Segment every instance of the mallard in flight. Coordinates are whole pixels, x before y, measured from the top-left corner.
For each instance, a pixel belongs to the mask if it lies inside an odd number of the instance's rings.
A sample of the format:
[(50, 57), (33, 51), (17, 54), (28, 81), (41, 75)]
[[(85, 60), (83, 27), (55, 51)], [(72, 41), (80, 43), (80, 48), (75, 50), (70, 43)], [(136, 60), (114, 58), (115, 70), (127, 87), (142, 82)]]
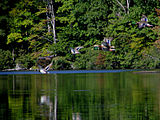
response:
[(73, 48), (75, 49), (71, 48), (71, 53), (74, 54), (79, 54), (80, 52), (78, 51), (82, 48), (85, 48), (82, 46), (78, 46), (80, 47)]
[(38, 65), (39, 69), (40, 67), (40, 71), (43, 75), (44, 74), (50, 73), (48, 71), (51, 67), (53, 63), (53, 58), (51, 62), (51, 63), (44, 68), (41, 67), (43, 66)]
[(148, 23), (148, 18), (144, 15), (143, 14), (140, 22), (137, 22), (137, 23), (139, 27), (140, 28), (147, 27), (151, 27), (154, 26)]
[(142, 22), (139, 22), (137, 23), (139, 27), (139, 28), (148, 27), (152, 27), (154, 25), (149, 24), (149, 23), (141, 21)]

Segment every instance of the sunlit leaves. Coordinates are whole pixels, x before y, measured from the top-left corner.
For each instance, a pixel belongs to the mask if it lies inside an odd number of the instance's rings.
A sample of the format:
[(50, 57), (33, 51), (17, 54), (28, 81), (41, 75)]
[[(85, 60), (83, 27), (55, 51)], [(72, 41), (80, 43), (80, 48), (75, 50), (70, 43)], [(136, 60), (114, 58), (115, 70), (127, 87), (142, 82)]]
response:
[(132, 49), (142, 49), (143, 45), (144, 37), (138, 38), (134, 37), (134, 40), (132, 37), (133, 41), (133, 43), (132, 41), (130, 45)]
[[(27, 47), (31, 50), (34, 48), (42, 47), (41, 45), (47, 40), (44, 40), (49, 38), (44, 38), (43, 34), (47, 35), (46, 21), (45, 19), (44, 21), (44, 16), (46, 20), (46, 15), (47, 10), (45, 5), (46, 4), (42, 5), (42, 2), (38, 2), (33, 0), (23, 0), (25, 1), (21, 1), (16, 4), (15, 8), (13, 8), (10, 12), (10, 22), (9, 20), (10, 28), (10, 32), (12, 32), (8, 35), (7, 44), (14, 43), (14, 44), (21, 43), (22, 46), (26, 46)], [(24, 44), (26, 45), (23, 45)]]
[[(30, 27), (33, 26), (34, 22), (33, 24), (33, 17), (34, 17), (31, 12), (31, 9), (30, 8), (26, 8), (31, 5), (32, 5), (33, 1), (25, 0), (27, 1), (22, 2), (22, 1), (17, 4), (17, 6), (11, 10), (9, 16), (10, 14), (10, 19), (9, 23), (10, 25), (10, 29), (11, 33), (8, 35), (7, 44), (11, 43), (12, 42), (16, 42), (14, 43), (18, 42), (18, 43), (23, 41), (24, 40), (26, 41), (26, 36), (28, 35)], [(24, 37), (25, 39), (21, 39)]]
[(7, 40), (8, 40), (7, 43), (8, 44), (14, 41), (18, 42), (22, 42), (22, 35), (19, 33), (12, 33), (8, 35)]

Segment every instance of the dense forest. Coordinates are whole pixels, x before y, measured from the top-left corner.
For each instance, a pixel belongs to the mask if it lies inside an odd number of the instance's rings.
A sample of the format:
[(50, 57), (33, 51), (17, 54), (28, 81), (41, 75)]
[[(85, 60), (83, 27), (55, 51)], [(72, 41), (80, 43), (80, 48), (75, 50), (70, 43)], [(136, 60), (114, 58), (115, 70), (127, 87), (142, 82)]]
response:
[[(17, 64), (26, 69), (37, 69), (37, 61), (39, 57), (48, 58), (49, 56), (53, 56), (53, 69), (130, 69), (154, 69), (160, 67), (160, 0), (19, 0), (2, 0), (0, 4), (0, 70), (15, 68)], [(101, 45), (104, 38), (113, 38), (111, 43), (114, 47), (116, 51), (102, 50), (95, 50), (93, 45)], [(147, 16), (147, 24), (151, 25), (151, 27), (138, 25), (144, 15)], [(84, 46), (80, 50), (80, 54), (72, 54), (70, 49), (78, 46)]]

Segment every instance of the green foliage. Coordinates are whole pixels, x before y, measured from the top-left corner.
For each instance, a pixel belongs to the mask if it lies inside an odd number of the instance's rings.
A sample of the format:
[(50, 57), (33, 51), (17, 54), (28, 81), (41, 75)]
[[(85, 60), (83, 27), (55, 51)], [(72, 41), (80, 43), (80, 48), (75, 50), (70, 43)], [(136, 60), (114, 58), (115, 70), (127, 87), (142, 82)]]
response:
[[(93, 50), (92, 48), (88, 48), (84, 50), (84, 54), (74, 55), (76, 56), (72, 59), (75, 61), (73, 65), (75, 69), (100, 69), (100, 67), (103, 68), (105, 67), (101, 64), (96, 64), (97, 61), (97, 63), (99, 62), (98, 55), (101, 54), (102, 51)], [(102, 59), (104, 59), (103, 57)]]
[[(94, 1), (78, 1), (80, 2), (69, 0), (71, 1), (65, 2), (67, 1), (61, 1), (61, 3), (63, 3), (62, 7), (59, 8), (57, 12), (58, 14), (57, 20), (60, 20), (60, 23), (62, 23), (61, 27), (56, 28), (62, 32), (58, 35), (60, 41), (65, 42), (71, 42), (70, 46), (76, 46), (80, 44), (81, 45), (85, 44), (85, 46), (89, 46), (93, 45), (94, 41), (98, 40), (103, 39), (103, 26), (104, 28), (107, 24), (107, 17), (108, 11), (110, 7), (107, 2), (109, 2), (107, 0), (103, 1), (96, 0)], [(65, 6), (69, 6), (72, 2), (73, 4), (67, 9), (66, 10)], [(59, 16), (62, 14), (64, 16)]]
[(120, 56), (118, 56), (111, 52), (109, 52), (106, 54), (106, 58), (105, 63), (106, 69), (120, 69)]
[(53, 69), (59, 70), (70, 69), (71, 69), (71, 62), (69, 61), (64, 57), (56, 57), (54, 58), (53, 59)]
[(140, 0), (133, 0), (134, 6), (136, 6), (140, 7), (143, 12), (143, 14), (148, 14), (146, 15), (153, 13), (155, 8), (158, 8), (160, 6), (160, 2), (157, 0), (152, 1), (154, 0), (146, 0), (148, 1)]
[[(0, 42), (0, 48), (6, 50), (7, 50), (8, 46), (6, 45), (8, 32), (9, 30), (8, 26), (8, 22), (9, 16), (8, 18), (9, 11), (13, 5), (13, 1), (9, 0), (5, 1), (7, 0), (2, 0), (0, 3), (0, 12), (1, 10), (0, 15), (0, 39), (1, 37)], [(16, 2), (15, 0), (14, 2)]]
[(15, 62), (22, 66), (24, 68), (28, 69), (35, 65), (35, 63), (36, 61), (32, 59), (31, 55), (29, 54), (21, 54), (23, 55), (19, 55), (21, 56), (17, 58)]
[(0, 57), (0, 70), (8, 69), (13, 67), (14, 63), (13, 61), (11, 52), (7, 50), (8, 51), (5, 51), (1, 49), (0, 50), (0, 54), (1, 52)]
[(160, 59), (160, 49), (154, 46), (152, 46), (150, 47), (145, 49), (142, 53), (143, 57), (142, 55), (141, 62), (142, 60), (141, 64), (138, 65), (141, 65), (143, 68), (150, 69), (160, 68), (160, 63), (159, 65)]
[[(109, 24), (106, 29), (106, 36), (109, 37), (113, 37), (114, 39), (112, 42), (113, 45), (115, 45), (116, 50), (115, 54), (113, 54), (110, 61), (112, 61), (109, 63), (113, 63), (119, 68), (128, 68), (126, 69), (135, 68), (140, 64), (141, 64), (142, 54), (140, 53), (146, 48), (148, 48), (153, 45), (154, 42), (157, 38), (157, 33), (150, 28), (145, 28), (139, 29), (137, 25), (135, 24), (133, 24), (133, 22), (138, 20), (139, 21), (137, 17), (138, 12), (131, 13), (131, 14), (124, 16), (116, 16), (114, 13), (109, 16)], [(153, 19), (153, 15), (149, 15), (149, 20), (151, 20)], [(153, 24), (157, 24), (157, 22), (156, 20), (152, 20)], [(145, 66), (140, 66), (137, 68), (146, 67), (147, 67), (147, 65), (143, 65)], [(115, 61), (113, 60), (116, 59)], [(116, 58), (115, 56), (116, 54)]]
[(105, 57), (106, 57), (104, 53), (105, 52), (100, 52), (96, 58), (95, 65), (96, 65), (96, 69), (104, 69), (105, 67), (105, 63), (104, 65), (105, 61)]
[[(7, 44), (13, 44), (11, 45), (17, 44), (22, 46), (26, 46), (22, 49), (25, 49), (29, 47), (31, 51), (34, 47), (35, 51), (38, 45), (38, 48), (44, 41), (43, 35), (40, 36), (39, 33), (41, 33), (45, 31), (45, 30), (41, 28), (44, 27), (44, 22), (40, 21), (43, 19), (43, 15), (46, 11), (45, 12), (43, 11), (45, 10), (38, 6), (41, 5), (43, 8), (42, 3), (43, 2), (38, 2), (35, 0), (23, 0), (25, 1), (21, 1), (14, 5), (16, 6), (9, 12), (10, 19), (9, 20), (10, 29), (10, 33), (7, 38)], [(37, 41), (38, 39), (38, 43), (34, 43)], [(18, 48), (17, 51), (15, 52), (18, 52)], [(39, 40), (41, 39), (42, 41)]]
[[(0, 20), (1, 25), (6, 19), (8, 22), (7, 27), (1, 26), (0, 31), (1, 40), (0, 45), (1, 47), (5, 43), (11, 51), (14, 50), (15, 57), (16, 61), (25, 64), (24, 66), (28, 68), (34, 64), (33, 58), (29, 54), (40, 52), (42, 56), (46, 56), (47, 51), (52, 51), (52, 54), (56, 54), (58, 56), (55, 60), (55, 69), (71, 69), (71, 67), (75, 69), (103, 69), (138, 68), (150, 66), (149, 68), (158, 67), (158, 63), (146, 57), (142, 54), (144, 50), (150, 51), (150, 48), (152, 48), (154, 42), (159, 39), (160, 35), (159, 29), (159, 25), (160, 21), (155, 12), (155, 8), (159, 8), (160, 4), (158, 0), (150, 0), (146, 1), (142, 0), (136, 0), (130, 1), (129, 7), (127, 5), (126, 0), (117, 0), (123, 5), (121, 6), (117, 1), (103, 0), (90, 0), (86, 1), (82, 0), (57, 0), (53, 1), (54, 9), (55, 13), (57, 41), (55, 45), (53, 42), (53, 35), (50, 31), (48, 27), (50, 19), (47, 19), (47, 14), (48, 10), (46, 9), (47, 5), (46, 1), (28, 0), (22, 0), (13, 2), (9, 1), (0, 3), (2, 11), (6, 11), (9, 14), (1, 13)], [(109, 52), (97, 51), (91, 50), (91, 47), (96, 44), (100, 45), (104, 37), (113, 37), (112, 45), (114, 45), (117, 51), (113, 52)], [(150, 24), (152, 24), (157, 27), (151, 28), (147, 27), (139, 29), (136, 23), (140, 21), (142, 14), (148, 15), (147, 16)], [(73, 56), (70, 51), (70, 47), (74, 48), (78, 46), (82, 46), (86, 47), (81, 51), (81, 54)], [(22, 49), (25, 53), (18, 53)], [(10, 4), (11, 8), (6, 5)], [(149, 52), (144, 54), (150, 55)], [(141, 62), (143, 58), (145, 62)], [(12, 6), (11, 3), (15, 3)], [(4, 40), (5, 36), (7, 38)]]
[(10, 33), (12, 34), (8, 35), (8, 39), (7, 44), (11, 43), (11, 42), (15, 41), (19, 43), (20, 42), (22, 42), (22, 37), (20, 33)]

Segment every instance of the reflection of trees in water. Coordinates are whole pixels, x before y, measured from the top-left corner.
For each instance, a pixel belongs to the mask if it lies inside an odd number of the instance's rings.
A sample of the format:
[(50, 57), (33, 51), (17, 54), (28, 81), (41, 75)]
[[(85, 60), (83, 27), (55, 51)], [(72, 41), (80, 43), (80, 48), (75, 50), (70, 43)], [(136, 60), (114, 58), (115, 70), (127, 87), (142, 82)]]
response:
[[(51, 94), (53, 94), (49, 92), (54, 92), (50, 89), (52, 88), (46, 89), (50, 91), (46, 94), (41, 95), (40, 98), (39, 103), (40, 101), (40, 105), (39, 109), (40, 107), (40, 112), (41, 116), (42, 116), (50, 120), (57, 120), (57, 112), (58, 106), (57, 107), (58, 103), (57, 87), (57, 81), (58, 83), (57, 79), (57, 75), (55, 73), (55, 79), (54, 77), (55, 82), (54, 87), (55, 85), (54, 94), (54, 100), (53, 100), (52, 101)], [(73, 114), (72, 112), (72, 120), (81, 120), (81, 114), (79, 112), (75, 112), (75, 114), (72, 110)], [(63, 99), (65, 99), (64, 97)], [(54, 101), (54, 103), (52, 102)], [(65, 117), (67, 117), (66, 115)]]
[(72, 113), (72, 120), (81, 120), (81, 118), (80, 113), (76, 112), (78, 113)]
[[(22, 118), (27, 119), (31, 118), (36, 119), (40, 118), (50, 120), (65, 119), (69, 118), (73, 120), (80, 120), (84, 118), (97, 119), (107, 118), (110, 119), (118, 119), (120, 115), (124, 119), (129, 117), (132, 119), (159, 119), (158, 115), (160, 110), (160, 106), (159, 99), (160, 101), (159, 87), (159, 83), (160, 83), (158, 79), (160, 75), (143, 75), (139, 74), (135, 75), (128, 73), (116, 73), (112, 74), (90, 74), (90, 79), (87, 74), (81, 74), (67, 75), (63, 75), (58, 79), (59, 87), (57, 85), (57, 75), (33, 75), (32, 77), (27, 75), (23, 77), (22, 75), (13, 76), (9, 76), (6, 87), (8, 87), (6, 91), (8, 91), (8, 98), (3, 98), (8, 100), (8, 110), (13, 119), (18, 119)], [(125, 76), (129, 76), (128, 78)]]
[(42, 97), (41, 95), (40, 102), (40, 107), (41, 111), (40, 109), (41, 113), (41, 116), (45, 116), (48, 117), (49, 120), (52, 120), (53, 116), (53, 104), (50, 100), (50, 97), (45, 95), (43, 95)]
[[(20, 119), (25, 118), (23, 119), (31, 118), (33, 113), (32, 109), (31, 109), (33, 100), (30, 101), (31, 92), (30, 91), (31, 86), (30, 81), (30, 76), (28, 77), (29, 76), (19, 75), (11, 75), (13, 76), (8, 76), (8, 89), (7, 87), (8, 91), (8, 119)], [(27, 81), (26, 79), (27, 77)]]
[(55, 99), (54, 108), (54, 120), (57, 120), (57, 75), (55, 73), (55, 97), (54, 101)]
[[(57, 76), (55, 73), (55, 89), (54, 93), (55, 91), (54, 98), (54, 105), (53, 107), (53, 102), (50, 98), (50, 92), (49, 95), (42, 95), (40, 98), (40, 102), (41, 116), (49, 117), (47, 118), (50, 120), (57, 120)], [(49, 91), (51, 91), (50, 89)]]

